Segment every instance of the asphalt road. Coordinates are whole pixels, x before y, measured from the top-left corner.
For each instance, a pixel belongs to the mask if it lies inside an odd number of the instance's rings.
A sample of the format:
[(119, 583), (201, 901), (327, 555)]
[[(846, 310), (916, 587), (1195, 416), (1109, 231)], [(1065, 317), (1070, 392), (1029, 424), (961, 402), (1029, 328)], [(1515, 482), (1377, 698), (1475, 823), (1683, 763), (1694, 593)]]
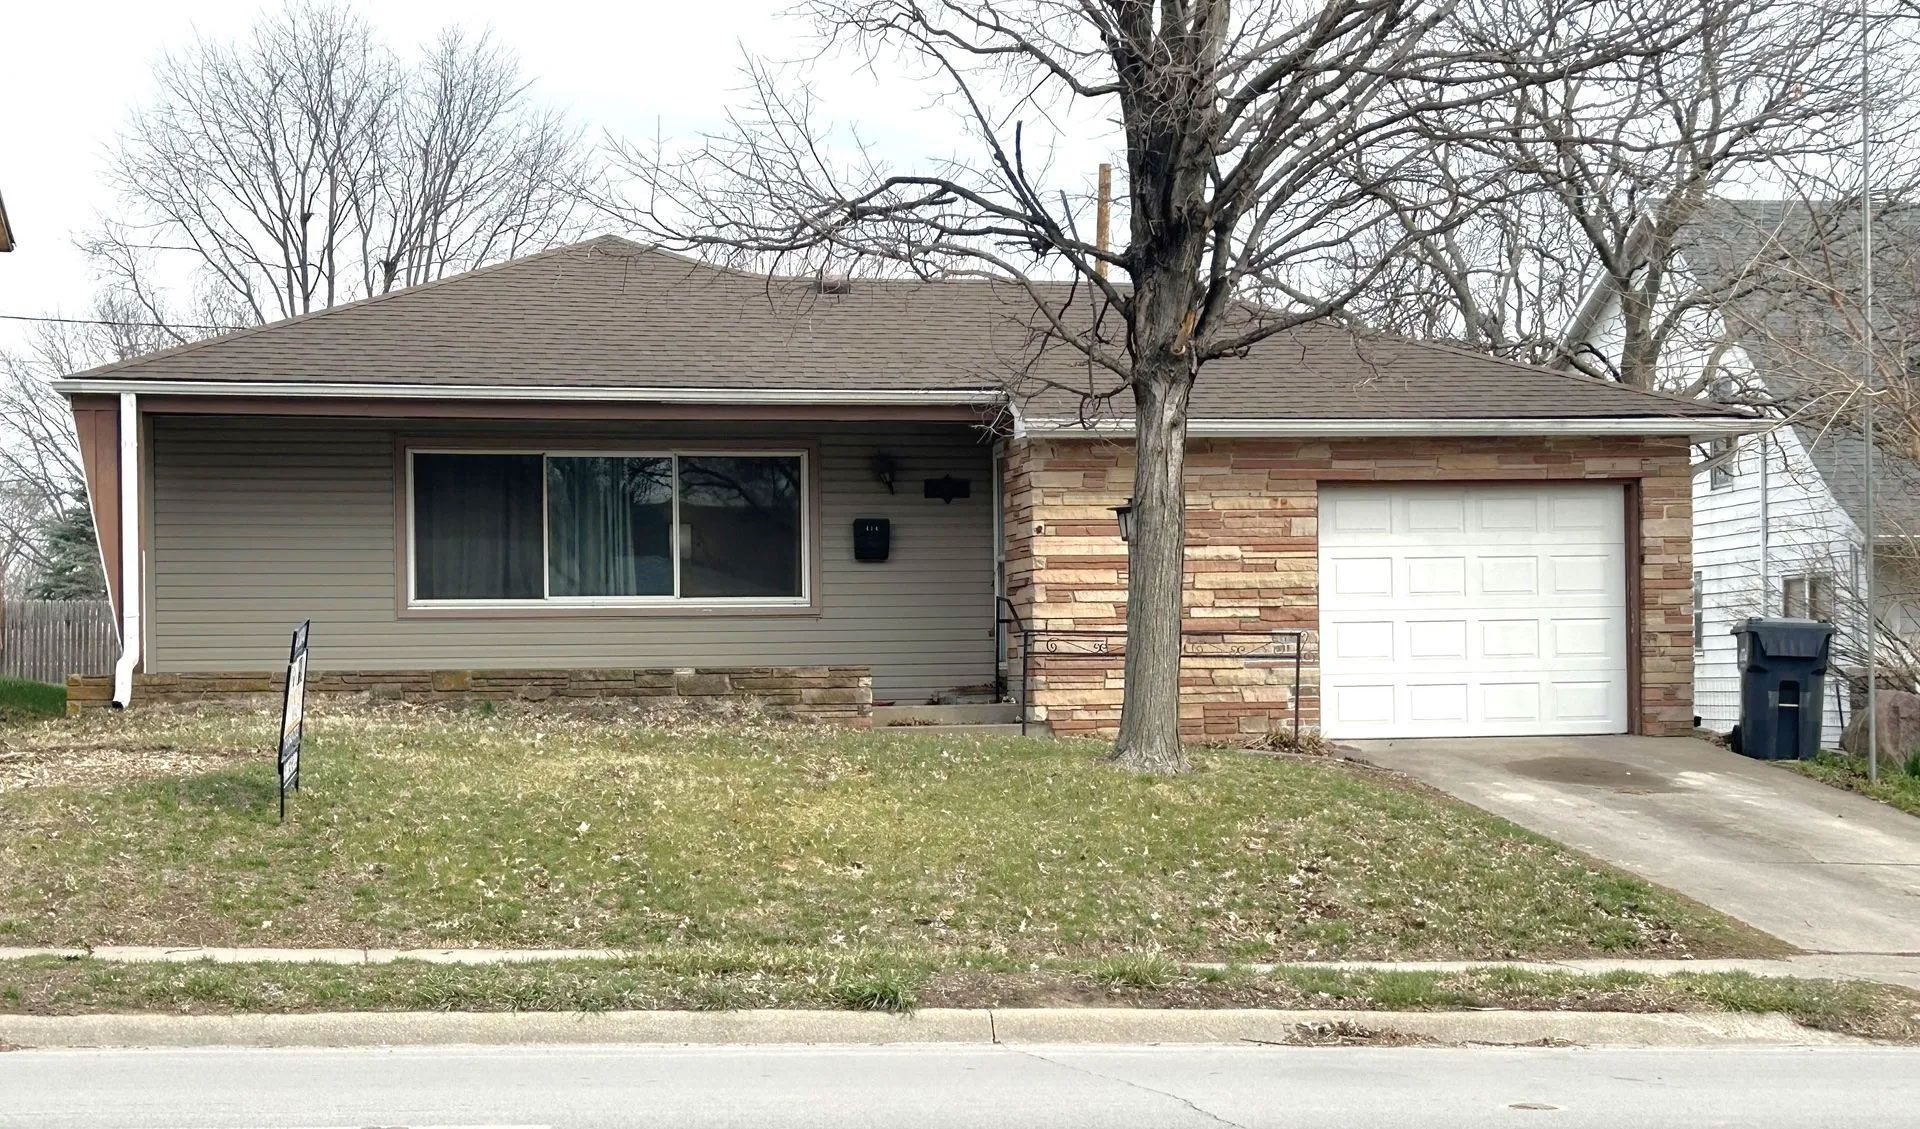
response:
[(1544, 1129), (1741, 1126), (1894, 1127), (1920, 1118), (1920, 1050), (1877, 1048), (1671, 1050), (1203, 1047), (920, 1047), (622, 1047), (322, 1049), (28, 1050), (0, 1054), (0, 1128), (19, 1129), (349, 1129), (438, 1126), (579, 1129), (645, 1126), (943, 1127), (1022, 1126), (1182, 1129), (1189, 1127), (1540, 1127)]

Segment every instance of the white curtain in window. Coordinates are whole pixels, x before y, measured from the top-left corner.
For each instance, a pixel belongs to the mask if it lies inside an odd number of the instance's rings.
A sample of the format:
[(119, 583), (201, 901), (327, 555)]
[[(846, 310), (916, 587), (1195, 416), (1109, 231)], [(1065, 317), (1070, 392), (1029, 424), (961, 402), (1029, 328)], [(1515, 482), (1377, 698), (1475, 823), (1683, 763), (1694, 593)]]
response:
[(551, 597), (673, 595), (673, 567), (670, 554), (672, 461), (668, 458), (554, 456), (547, 460), (548, 586)]

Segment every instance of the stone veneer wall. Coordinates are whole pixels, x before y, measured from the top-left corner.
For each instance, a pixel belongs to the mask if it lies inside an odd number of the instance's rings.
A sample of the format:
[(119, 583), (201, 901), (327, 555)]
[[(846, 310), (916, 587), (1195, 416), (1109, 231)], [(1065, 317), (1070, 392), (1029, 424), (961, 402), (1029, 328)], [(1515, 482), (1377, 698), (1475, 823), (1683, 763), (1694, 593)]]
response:
[[(1187, 459), (1188, 533), (1185, 628), (1205, 632), (1296, 630), (1306, 633), (1300, 705), (1304, 728), (1318, 721), (1318, 482), (1325, 481), (1441, 482), (1592, 479), (1636, 482), (1638, 545), (1629, 545), (1629, 599), (1636, 601), (1638, 669), (1629, 675), (1637, 696), (1636, 730), (1652, 736), (1691, 733), (1691, 485), (1687, 442), (1681, 439), (1512, 437), (1304, 440), (1203, 440), (1192, 442)], [(1096, 438), (1014, 440), (1006, 451), (1005, 539), (1008, 595), (1029, 626), (1044, 629), (1112, 629), (1124, 625), (1126, 558), (1111, 509), (1132, 493), (1132, 444)], [(1283, 727), (1292, 719), (1292, 664), (1189, 658), (1183, 666), (1182, 730), (1190, 739), (1210, 739)], [(1049, 655), (1037, 647), (1032, 659), (1031, 716), (1059, 733), (1112, 733), (1117, 725), (1122, 683), (1120, 660)], [(1009, 677), (1020, 678), (1020, 658), (1010, 658)]]
[[(758, 701), (778, 713), (865, 728), (872, 723), (872, 678), (868, 667), (810, 666), (802, 667), (558, 670), (336, 671), (310, 671), (307, 692), (313, 695), (367, 694), (378, 699), (457, 703), (474, 700), (575, 701), (615, 699), (662, 704), (700, 704), (731, 700)], [(135, 679), (134, 704), (197, 701), (273, 701), (283, 690), (284, 674), (240, 673), (140, 674)], [(68, 680), (68, 713), (111, 705), (111, 676), (71, 676)]]

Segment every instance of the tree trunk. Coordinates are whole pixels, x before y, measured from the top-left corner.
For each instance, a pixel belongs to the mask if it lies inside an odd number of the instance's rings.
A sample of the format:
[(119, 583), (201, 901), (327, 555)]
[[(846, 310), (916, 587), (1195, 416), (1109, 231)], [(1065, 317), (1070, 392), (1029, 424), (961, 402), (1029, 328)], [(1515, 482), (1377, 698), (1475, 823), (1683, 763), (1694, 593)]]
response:
[(1648, 390), (1654, 388), (1660, 343), (1653, 338), (1653, 318), (1652, 297), (1630, 279), (1619, 289), (1622, 318), (1622, 342), (1618, 375), (1620, 383)]
[(1176, 774), (1189, 768), (1179, 734), (1181, 635), (1184, 607), (1184, 454), (1189, 381), (1178, 357), (1163, 360), (1166, 371), (1135, 375), (1136, 467), (1133, 494), (1133, 534), (1127, 550), (1129, 566), (1124, 696), (1119, 734), (1111, 756), (1116, 763), (1141, 772)]

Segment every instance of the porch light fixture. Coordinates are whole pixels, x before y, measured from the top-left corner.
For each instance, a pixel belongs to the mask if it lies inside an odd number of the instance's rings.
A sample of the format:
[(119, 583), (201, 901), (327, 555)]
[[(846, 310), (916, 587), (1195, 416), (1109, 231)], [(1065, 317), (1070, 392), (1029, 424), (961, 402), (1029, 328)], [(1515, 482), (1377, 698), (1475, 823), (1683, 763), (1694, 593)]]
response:
[(890, 494), (894, 493), (895, 481), (899, 472), (899, 465), (894, 456), (883, 451), (876, 451), (870, 461), (870, 469), (876, 480), (884, 486)]
[(1133, 500), (1130, 496), (1127, 502), (1119, 506), (1112, 507), (1117, 519), (1120, 537), (1123, 543), (1130, 543), (1133, 529), (1133, 513), (1134, 507)]

